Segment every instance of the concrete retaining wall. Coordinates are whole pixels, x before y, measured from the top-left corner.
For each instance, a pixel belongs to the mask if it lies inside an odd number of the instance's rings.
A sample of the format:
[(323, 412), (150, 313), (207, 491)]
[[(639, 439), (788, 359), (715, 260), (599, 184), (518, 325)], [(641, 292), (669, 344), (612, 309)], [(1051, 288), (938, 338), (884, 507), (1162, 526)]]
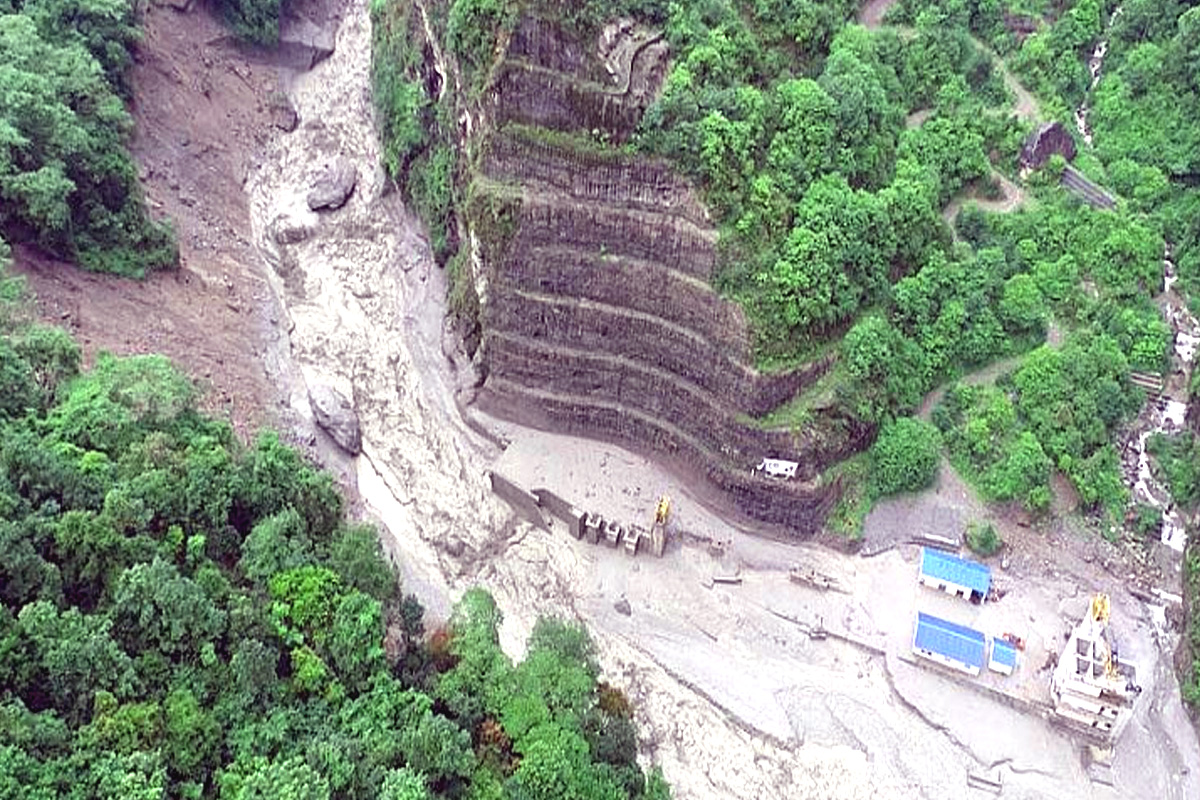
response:
[(490, 478), (493, 492), (504, 500), (520, 515), (536, 526), (545, 530), (549, 530), (536, 496), (526, 491), (515, 483), (494, 471), (489, 471)]
[(583, 527), (584, 512), (550, 490), (545, 488), (535, 488), (532, 493), (537, 499), (540, 507), (565, 523), (570, 533), (577, 539), (582, 538), (584, 532)]

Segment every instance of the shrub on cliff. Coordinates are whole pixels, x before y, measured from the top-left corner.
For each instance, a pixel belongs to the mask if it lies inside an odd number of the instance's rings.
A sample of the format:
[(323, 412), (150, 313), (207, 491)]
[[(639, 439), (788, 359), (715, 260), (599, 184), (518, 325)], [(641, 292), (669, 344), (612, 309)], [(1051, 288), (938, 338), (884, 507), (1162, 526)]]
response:
[(936, 473), (941, 453), (941, 445), (938, 430), (928, 423), (914, 418), (901, 418), (883, 428), (871, 451), (872, 461), (872, 481), (875, 491), (881, 495), (922, 490), (931, 484)]
[(267, 45), (275, 44), (278, 40), (280, 15), (284, 4), (281, 0), (218, 0), (218, 4), (228, 23), (239, 36), (255, 43)]

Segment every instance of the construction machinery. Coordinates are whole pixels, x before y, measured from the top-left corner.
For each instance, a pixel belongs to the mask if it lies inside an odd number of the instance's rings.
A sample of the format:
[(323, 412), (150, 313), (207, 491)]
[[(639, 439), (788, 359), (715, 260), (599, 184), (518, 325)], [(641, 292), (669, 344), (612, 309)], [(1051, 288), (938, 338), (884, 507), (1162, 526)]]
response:
[(656, 508), (654, 520), (651, 529), (649, 539), (650, 548), (656, 556), (661, 557), (665, 548), (666, 536), (666, 526), (670, 513), (671, 501), (667, 495), (661, 495)]

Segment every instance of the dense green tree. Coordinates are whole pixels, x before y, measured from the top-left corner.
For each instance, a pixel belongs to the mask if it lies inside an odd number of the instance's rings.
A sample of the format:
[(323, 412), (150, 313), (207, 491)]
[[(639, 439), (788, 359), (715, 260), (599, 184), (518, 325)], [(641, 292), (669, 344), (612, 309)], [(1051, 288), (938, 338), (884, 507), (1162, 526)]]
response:
[(123, 75), (130, 62), (128, 49), (136, 37), (132, 22), (132, 5), (126, 0), (37, 0), (0, 12), (0, 186), (0, 225), (7, 230), (23, 230), (42, 247), (94, 269), (134, 275), (176, 263), (177, 256), (171, 231), (147, 218), (132, 159), (124, 146), (132, 124), (117, 92), (123, 88)]
[(928, 423), (912, 418), (901, 418), (883, 427), (871, 451), (871, 472), (873, 487), (881, 495), (922, 490), (929, 486), (935, 477), (941, 456), (941, 444), (937, 429)]

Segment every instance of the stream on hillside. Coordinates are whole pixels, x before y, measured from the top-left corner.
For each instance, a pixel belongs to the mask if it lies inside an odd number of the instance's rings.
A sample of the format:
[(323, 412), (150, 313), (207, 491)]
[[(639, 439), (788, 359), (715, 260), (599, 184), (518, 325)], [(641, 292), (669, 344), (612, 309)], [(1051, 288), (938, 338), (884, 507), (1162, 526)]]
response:
[[(1123, 11), (1123, 6), (1116, 6), (1106, 25), (1102, 39), (1097, 43), (1088, 62), (1088, 66), (1091, 78), (1088, 90), (1089, 95), (1095, 89), (1100, 79), (1104, 62), (1109, 46), (1109, 33), (1113, 24)], [(1090, 111), (1087, 96), (1075, 111), (1075, 121), (1080, 134), (1088, 145), (1092, 145), (1092, 134), (1088, 119)]]
[(1172, 333), (1171, 373), (1164, 377), (1165, 391), (1159, 396), (1148, 401), (1130, 429), (1130, 435), (1122, 451), (1122, 468), (1134, 502), (1149, 505), (1162, 513), (1161, 542), (1174, 550), (1182, 552), (1187, 538), (1185, 521), (1174, 503), (1169, 490), (1152, 470), (1147, 445), (1155, 434), (1169, 434), (1181, 432), (1185, 427), (1187, 387), (1200, 339), (1200, 323), (1174, 289), (1178, 276), (1169, 244), (1164, 255), (1164, 290), (1159, 300), (1163, 313)]
[[(1168, 487), (1153, 473), (1147, 448), (1149, 441), (1157, 434), (1170, 434), (1182, 431), (1185, 426), (1187, 387), (1200, 337), (1200, 322), (1190, 313), (1184, 300), (1173, 289), (1178, 277), (1169, 243), (1163, 258), (1163, 292), (1159, 299), (1162, 311), (1172, 333), (1171, 374), (1164, 376), (1164, 392), (1147, 403), (1133, 424), (1122, 451), (1122, 470), (1126, 482), (1130, 487), (1133, 502), (1147, 505), (1158, 510), (1162, 516), (1161, 542), (1174, 550), (1183, 551), (1186, 541), (1185, 522), (1175, 505)], [(1112, 26), (1123, 11), (1123, 6), (1116, 6), (1106, 25), (1103, 37), (1096, 45), (1088, 62), (1091, 79), (1088, 92), (1094, 91), (1101, 78)], [(1090, 108), (1086, 97), (1075, 112), (1076, 127), (1088, 146), (1093, 144), (1092, 131), (1088, 122)], [(1182, 385), (1175, 379), (1182, 375)]]

